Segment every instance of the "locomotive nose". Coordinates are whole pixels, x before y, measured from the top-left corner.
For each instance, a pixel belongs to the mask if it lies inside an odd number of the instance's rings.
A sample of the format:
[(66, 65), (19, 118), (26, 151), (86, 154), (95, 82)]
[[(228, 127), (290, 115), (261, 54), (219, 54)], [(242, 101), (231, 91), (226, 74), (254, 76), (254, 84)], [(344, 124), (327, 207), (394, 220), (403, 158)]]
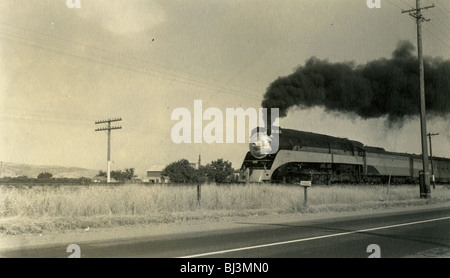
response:
[(272, 149), (271, 147), (272, 139), (264, 133), (258, 132), (251, 137), (250, 140), (249, 148), (251, 153), (255, 158), (260, 159), (264, 158), (266, 155), (270, 153)]

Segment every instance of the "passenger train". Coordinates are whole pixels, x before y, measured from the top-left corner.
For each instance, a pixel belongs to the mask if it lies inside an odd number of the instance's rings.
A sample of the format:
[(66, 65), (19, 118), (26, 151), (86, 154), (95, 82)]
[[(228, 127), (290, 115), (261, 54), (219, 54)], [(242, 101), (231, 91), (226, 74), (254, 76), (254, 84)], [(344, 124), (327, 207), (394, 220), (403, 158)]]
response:
[[(303, 180), (311, 180), (313, 184), (350, 183), (383, 183), (388, 182), (392, 184), (419, 183), (419, 173), (423, 168), (421, 155), (386, 151), (385, 149), (377, 147), (367, 146), (357, 141), (320, 134), (289, 129), (278, 128), (278, 148), (276, 152), (267, 154), (261, 152), (261, 142), (250, 143), (250, 150), (245, 156), (240, 172), (239, 181), (244, 182), (255, 182), (288, 183), (296, 184)], [(435, 183), (448, 183), (450, 179), (450, 159), (441, 157), (432, 157)], [(429, 172), (431, 178), (431, 163), (429, 163)]]

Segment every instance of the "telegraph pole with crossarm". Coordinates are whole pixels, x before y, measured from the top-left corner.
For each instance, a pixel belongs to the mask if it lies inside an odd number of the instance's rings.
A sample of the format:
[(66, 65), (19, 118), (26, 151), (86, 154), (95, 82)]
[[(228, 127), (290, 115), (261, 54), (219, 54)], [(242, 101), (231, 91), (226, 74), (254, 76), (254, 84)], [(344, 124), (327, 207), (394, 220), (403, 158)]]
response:
[(107, 183), (110, 183), (110, 179), (111, 161), (110, 149), (111, 141), (111, 130), (117, 129), (121, 129), (123, 127), (119, 126), (111, 126), (111, 122), (122, 121), (122, 118), (114, 118), (112, 119), (97, 121), (96, 120), (95, 124), (99, 124), (106, 123), (107, 125), (108, 126), (96, 129), (94, 130), (97, 131), (107, 131), (108, 136), (107, 151)]
[(421, 7), (420, 0), (416, 0), (416, 8), (404, 11), (403, 9), (402, 13), (409, 13), (409, 15), (416, 19), (417, 27), (417, 34), (418, 56), (419, 63), (420, 107), (420, 114), (421, 136), (422, 151), (423, 171), (423, 181), (419, 174), (420, 194), (420, 198), (430, 198), (431, 194), (428, 164), (428, 156), (426, 122), (425, 96), (424, 75), (424, 69), (422, 51), (422, 36), (421, 23), (424, 21), (429, 21), (429, 19), (425, 19), (422, 14), (422, 10), (432, 8), (435, 6), (433, 5), (431, 6)]

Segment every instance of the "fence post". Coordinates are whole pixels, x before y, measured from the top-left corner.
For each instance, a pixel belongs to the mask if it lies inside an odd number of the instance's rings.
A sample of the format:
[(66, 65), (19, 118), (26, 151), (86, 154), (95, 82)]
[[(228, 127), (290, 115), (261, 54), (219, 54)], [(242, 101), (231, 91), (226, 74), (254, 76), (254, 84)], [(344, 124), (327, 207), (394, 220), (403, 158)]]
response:
[(308, 205), (308, 201), (307, 192), (308, 186), (303, 186), (304, 188), (304, 206), (307, 211)]
[(389, 191), (391, 180), (391, 175), (389, 175), (389, 177), (387, 187), (387, 195), (389, 195)]
[(306, 213), (308, 209), (308, 203), (307, 188), (311, 186), (312, 185), (312, 181), (310, 180), (308, 181), (300, 181), (300, 187), (301, 185), (304, 189), (304, 206)]
[(201, 193), (201, 185), (199, 184), (197, 184), (197, 198), (198, 204), (200, 207)]

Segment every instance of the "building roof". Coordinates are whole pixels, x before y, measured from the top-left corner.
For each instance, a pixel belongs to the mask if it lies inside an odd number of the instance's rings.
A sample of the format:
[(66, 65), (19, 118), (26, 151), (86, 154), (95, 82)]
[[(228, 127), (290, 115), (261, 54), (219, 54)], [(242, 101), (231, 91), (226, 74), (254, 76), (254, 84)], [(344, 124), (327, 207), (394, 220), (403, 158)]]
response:
[(148, 169), (146, 170), (149, 171), (162, 171), (166, 166), (167, 165), (155, 164), (154, 165), (150, 165)]

